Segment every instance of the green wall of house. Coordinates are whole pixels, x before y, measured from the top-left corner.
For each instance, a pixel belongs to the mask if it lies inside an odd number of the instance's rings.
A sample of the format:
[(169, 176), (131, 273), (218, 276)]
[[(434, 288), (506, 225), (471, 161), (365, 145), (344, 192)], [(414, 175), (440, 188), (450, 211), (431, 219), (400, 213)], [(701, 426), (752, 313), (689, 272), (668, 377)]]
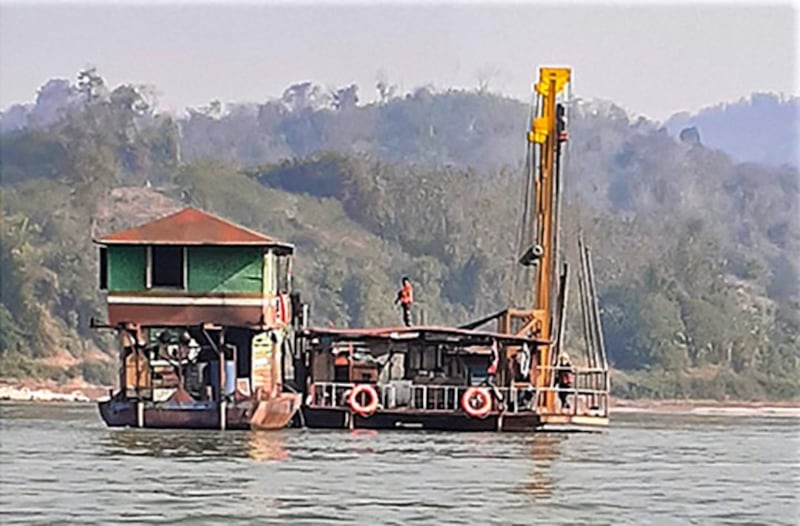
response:
[(262, 249), (258, 247), (188, 247), (188, 291), (193, 293), (204, 292), (262, 293), (262, 272), (263, 268)]
[[(261, 293), (263, 289), (263, 273), (264, 269), (263, 248), (259, 247), (187, 247), (187, 282), (186, 292), (193, 293), (215, 292), (220, 293)], [(146, 292), (146, 277), (147, 255), (146, 247), (138, 246), (112, 245), (107, 248), (108, 268), (108, 291), (113, 292)]]
[(114, 292), (137, 292), (146, 290), (146, 251), (144, 246), (109, 246), (107, 250), (108, 272), (108, 290)]

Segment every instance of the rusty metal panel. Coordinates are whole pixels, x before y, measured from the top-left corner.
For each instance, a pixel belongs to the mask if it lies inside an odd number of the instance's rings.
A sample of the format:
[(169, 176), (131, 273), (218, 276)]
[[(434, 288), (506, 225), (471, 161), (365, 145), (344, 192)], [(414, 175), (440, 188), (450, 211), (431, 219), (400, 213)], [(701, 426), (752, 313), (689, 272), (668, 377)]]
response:
[(355, 329), (339, 329), (315, 327), (304, 329), (301, 333), (307, 337), (328, 336), (335, 340), (364, 339), (404, 341), (429, 340), (445, 341), (449, 339), (453, 344), (462, 343), (467, 340), (484, 340), (489, 343), (492, 339), (508, 343), (526, 343), (540, 345), (552, 343), (541, 339), (484, 331), (470, 330), (451, 327), (435, 326), (417, 326), (403, 327), (386, 327)]
[(299, 410), (301, 403), (301, 395), (292, 393), (281, 393), (277, 397), (266, 400), (260, 400), (255, 402), (256, 405), (250, 419), (251, 429), (270, 430), (281, 429), (287, 426), (295, 413)]
[(132, 304), (121, 305), (111, 304), (108, 308), (109, 324), (115, 324), (129, 322), (136, 323), (146, 326), (175, 326), (198, 325), (212, 319), (216, 324), (243, 327), (260, 326), (261, 308), (243, 306), (239, 307), (223, 306), (176, 306), (166, 305)]

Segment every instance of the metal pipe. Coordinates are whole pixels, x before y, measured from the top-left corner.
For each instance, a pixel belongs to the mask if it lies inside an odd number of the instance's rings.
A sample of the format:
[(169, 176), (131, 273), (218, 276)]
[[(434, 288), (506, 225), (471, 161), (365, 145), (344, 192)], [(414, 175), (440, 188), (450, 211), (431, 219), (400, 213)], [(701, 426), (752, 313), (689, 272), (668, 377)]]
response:
[(599, 310), (599, 302), (595, 284), (593, 268), (590, 249), (586, 248), (589, 273), (589, 281), (591, 289), (592, 305), (593, 309), (594, 325), (595, 334), (598, 344), (598, 350), (604, 370), (608, 368), (608, 364), (606, 352), (603, 339), (600, 315)]
[(596, 368), (600, 363), (598, 350), (597, 331), (595, 327), (595, 321), (592, 298), (592, 291), (590, 278), (591, 266), (590, 268), (589, 250), (587, 246), (583, 243), (582, 239), (579, 239), (581, 256), (581, 262), (584, 270), (583, 275), (583, 283), (586, 321), (588, 344), (588, 351), (591, 358), (591, 365)]
[(583, 261), (581, 257), (581, 269), (579, 273), (578, 285), (579, 289), (579, 301), (585, 346), (585, 350), (589, 366), (592, 367), (596, 366), (591, 346), (592, 344), (588, 319), (588, 315), (586, 301), (586, 293), (584, 280), (585, 278), (585, 273), (583, 270)]
[(566, 313), (568, 298), (568, 284), (569, 268), (567, 263), (564, 263), (560, 287), (561, 286), (559, 312), (558, 331), (556, 340), (557, 354), (560, 354), (563, 343), (566, 324)]

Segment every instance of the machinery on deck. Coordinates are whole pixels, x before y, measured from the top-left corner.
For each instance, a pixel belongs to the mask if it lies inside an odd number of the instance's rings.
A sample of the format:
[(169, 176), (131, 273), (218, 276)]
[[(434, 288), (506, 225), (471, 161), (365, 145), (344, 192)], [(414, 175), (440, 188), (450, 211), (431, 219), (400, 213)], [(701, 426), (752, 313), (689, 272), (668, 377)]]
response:
[[(538, 391), (537, 410), (543, 415), (556, 415), (551, 420), (562, 422), (556, 398), (559, 389), (557, 376), (564, 347), (564, 331), (566, 324), (569, 265), (561, 260), (561, 203), (565, 146), (568, 140), (567, 123), (567, 108), (571, 75), (571, 69), (545, 67), (540, 70), (540, 78), (534, 87), (536, 99), (528, 140), (526, 181), (519, 239), (521, 256), (519, 262), (522, 267), (531, 271), (518, 273), (529, 278), (533, 273), (532, 306), (526, 309), (508, 309), (498, 315), (498, 332), (532, 337), (549, 342), (538, 347), (538, 353), (531, 365), (531, 375)], [(600, 323), (599, 311), (589, 249), (578, 236), (580, 259), (579, 288), (586, 353), (586, 366), (576, 381), (586, 380), (591, 391), (589, 407), (597, 407), (596, 396), (602, 396), (606, 401), (610, 388), (607, 362)], [(608, 417), (607, 403), (601, 412), (592, 411), (588, 422), (595, 425), (606, 425)], [(581, 400), (576, 400), (576, 411)]]
[[(579, 284), (587, 358), (581, 365), (563, 364), (569, 265), (560, 262), (560, 213), (564, 148), (567, 141), (567, 107), (571, 71), (566, 68), (542, 68), (535, 87), (536, 102), (528, 137), (529, 146), (523, 212), (520, 229), (520, 280), (526, 278), (532, 296), (530, 308), (510, 308), (458, 328), (426, 327), (334, 330), (306, 328), (298, 333), (297, 348), (304, 358), (297, 369), (303, 371), (303, 404), (297, 425), (336, 428), (409, 428), (484, 431), (537, 431), (555, 429), (595, 429), (608, 424), (609, 379), (589, 251), (579, 239), (581, 258)], [(475, 329), (495, 320), (496, 331), (480, 331)]]

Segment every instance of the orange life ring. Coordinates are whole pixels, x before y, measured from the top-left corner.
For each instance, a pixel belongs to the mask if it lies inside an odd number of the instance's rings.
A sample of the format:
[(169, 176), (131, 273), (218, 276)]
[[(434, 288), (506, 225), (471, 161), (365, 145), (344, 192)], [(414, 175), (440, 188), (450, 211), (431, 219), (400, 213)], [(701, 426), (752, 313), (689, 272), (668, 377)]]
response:
[[(492, 406), (492, 396), (486, 388), (478, 387), (469, 387), (464, 393), (461, 400), (462, 409), (470, 416), (474, 418), (485, 418), (491, 412)], [(479, 398), (481, 401), (478, 407), (473, 406), (472, 401), (475, 398)]]
[[(370, 415), (377, 411), (379, 404), (379, 398), (376, 390), (371, 384), (358, 384), (351, 390), (349, 398), (349, 405), (354, 412), (365, 417)], [(363, 393), (367, 394), (368, 402), (363, 404), (358, 400), (358, 396)]]

